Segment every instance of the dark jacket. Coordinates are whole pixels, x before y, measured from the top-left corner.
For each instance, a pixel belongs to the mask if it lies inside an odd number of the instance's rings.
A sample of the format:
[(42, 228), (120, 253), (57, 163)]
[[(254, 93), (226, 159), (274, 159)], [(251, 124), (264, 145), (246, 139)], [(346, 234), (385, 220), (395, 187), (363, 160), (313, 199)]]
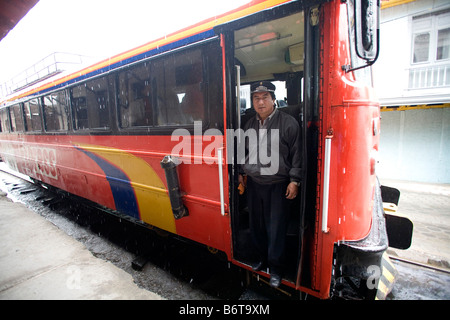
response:
[[(263, 130), (259, 130), (260, 126), (258, 118), (255, 116), (248, 120), (243, 129), (245, 133), (253, 129), (257, 136), (259, 143), (254, 143), (248, 138), (249, 134), (245, 134), (245, 163), (241, 165), (240, 171), (251, 177), (256, 183), (263, 184), (269, 184), (293, 181), (299, 182), (301, 178), (301, 155), (300, 128), (298, 122), (291, 116), (276, 109), (274, 115), (267, 121), (267, 133), (266, 138)], [(278, 140), (278, 149), (276, 144)], [(273, 148), (271, 144), (275, 144)]]

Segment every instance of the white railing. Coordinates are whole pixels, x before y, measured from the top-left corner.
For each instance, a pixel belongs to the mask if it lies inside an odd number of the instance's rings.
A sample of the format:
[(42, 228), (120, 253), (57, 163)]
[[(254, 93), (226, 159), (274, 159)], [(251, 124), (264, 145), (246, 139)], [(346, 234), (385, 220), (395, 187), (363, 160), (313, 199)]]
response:
[(408, 88), (413, 89), (436, 88), (450, 86), (450, 62), (445, 64), (439, 64), (424, 66), (416, 66), (409, 69), (409, 83)]
[(78, 65), (83, 63), (85, 57), (79, 55), (67, 53), (54, 52), (18, 74), (8, 81), (0, 85), (0, 95), (4, 97), (48, 78), (54, 75), (67, 70), (73, 65)]

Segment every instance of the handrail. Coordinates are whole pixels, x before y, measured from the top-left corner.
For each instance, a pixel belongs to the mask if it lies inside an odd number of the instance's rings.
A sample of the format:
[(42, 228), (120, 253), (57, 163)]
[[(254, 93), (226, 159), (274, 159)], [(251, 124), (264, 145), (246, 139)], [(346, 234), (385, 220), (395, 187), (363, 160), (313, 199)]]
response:
[(329, 194), (330, 168), (331, 150), (331, 144), (332, 136), (327, 136), (325, 139), (325, 146), (324, 169), (324, 180), (323, 184), (322, 205), (322, 232), (327, 233), (329, 232), (328, 223), (328, 216)]

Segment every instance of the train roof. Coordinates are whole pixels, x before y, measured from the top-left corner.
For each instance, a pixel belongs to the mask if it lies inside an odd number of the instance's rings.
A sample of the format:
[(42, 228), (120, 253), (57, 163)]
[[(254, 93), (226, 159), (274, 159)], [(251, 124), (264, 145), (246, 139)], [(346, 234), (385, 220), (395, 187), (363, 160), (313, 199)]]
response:
[(124, 52), (105, 59), (90, 66), (74, 72), (72, 71), (68, 74), (61, 73), (45, 80), (45, 83), (40, 82), (18, 92), (15, 92), (1, 102), (2, 106), (15, 102), (28, 99), (31, 96), (35, 96), (59, 89), (98, 75), (103, 74), (144, 59), (151, 57), (194, 43), (216, 36), (215, 28), (220, 26), (229, 24), (242, 18), (265, 10), (274, 8), (280, 5), (291, 2), (297, 2), (290, 0), (253, 0), (248, 3), (218, 16), (212, 17), (157, 39), (152, 40), (145, 44)]

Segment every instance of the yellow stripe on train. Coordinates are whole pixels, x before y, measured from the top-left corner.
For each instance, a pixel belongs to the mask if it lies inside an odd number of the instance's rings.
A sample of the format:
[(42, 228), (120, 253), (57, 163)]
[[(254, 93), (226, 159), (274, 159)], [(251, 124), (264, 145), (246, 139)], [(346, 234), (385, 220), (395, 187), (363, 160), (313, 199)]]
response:
[(176, 234), (175, 220), (173, 216), (169, 197), (163, 182), (151, 166), (143, 159), (123, 150), (107, 147), (83, 144), (76, 144), (80, 147), (101, 157), (122, 170), (130, 178), (130, 183), (135, 193), (136, 199), (138, 204), (141, 220), (151, 225)]

